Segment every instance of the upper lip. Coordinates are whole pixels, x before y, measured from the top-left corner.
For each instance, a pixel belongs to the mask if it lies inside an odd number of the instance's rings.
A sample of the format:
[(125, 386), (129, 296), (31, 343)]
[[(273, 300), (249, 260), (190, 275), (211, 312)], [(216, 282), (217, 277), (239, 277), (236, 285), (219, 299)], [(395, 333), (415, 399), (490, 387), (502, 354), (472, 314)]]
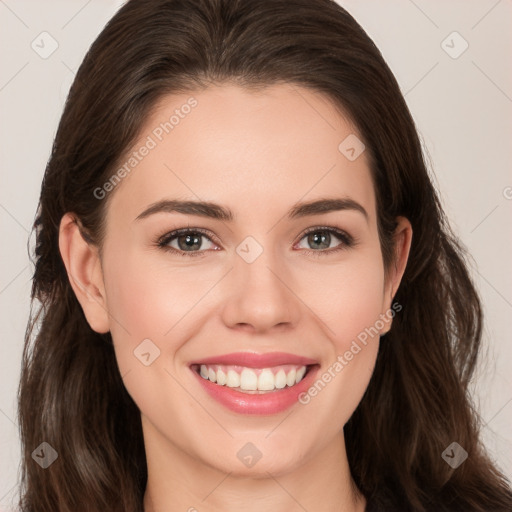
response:
[(214, 356), (194, 361), (189, 365), (210, 364), (237, 365), (252, 368), (264, 368), (288, 364), (305, 365), (303, 366), (318, 364), (315, 360), (305, 357), (283, 352), (274, 352), (262, 354), (251, 352), (239, 352)]

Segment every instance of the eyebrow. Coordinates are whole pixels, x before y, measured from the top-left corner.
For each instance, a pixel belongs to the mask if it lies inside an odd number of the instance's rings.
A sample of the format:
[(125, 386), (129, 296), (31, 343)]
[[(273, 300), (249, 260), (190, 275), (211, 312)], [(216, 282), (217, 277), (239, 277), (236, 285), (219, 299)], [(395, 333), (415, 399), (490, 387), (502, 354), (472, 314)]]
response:
[[(162, 200), (152, 204), (135, 218), (136, 221), (141, 220), (157, 213), (178, 213), (199, 216), (224, 221), (233, 221), (235, 217), (232, 211), (228, 208), (212, 202), (202, 201)], [(297, 203), (288, 211), (288, 219), (292, 220), (295, 219), (313, 215), (318, 215), (336, 211), (350, 210), (361, 213), (368, 222), (369, 217), (367, 212), (361, 204), (350, 198), (326, 198), (307, 202)]]

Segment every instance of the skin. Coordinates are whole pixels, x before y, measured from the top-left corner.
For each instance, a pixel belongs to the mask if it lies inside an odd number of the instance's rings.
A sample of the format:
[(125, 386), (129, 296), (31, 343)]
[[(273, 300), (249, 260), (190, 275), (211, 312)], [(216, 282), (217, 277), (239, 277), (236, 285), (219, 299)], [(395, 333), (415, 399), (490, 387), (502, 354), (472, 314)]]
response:
[[(380, 339), (376, 335), (306, 406), (298, 403), (282, 413), (264, 416), (246, 416), (230, 411), (207, 396), (187, 365), (194, 360), (237, 351), (267, 352), (282, 351), (314, 358), (321, 366), (320, 375), (348, 350), (353, 340), (389, 310), (406, 265), (412, 234), (410, 223), (401, 217), (395, 235), (395, 259), (386, 277), (377, 231), (375, 196), (366, 151), (352, 162), (337, 149), (341, 141), (358, 130), (320, 93), (289, 85), (273, 85), (257, 92), (224, 83), (191, 93), (165, 96), (143, 126), (134, 148), (140, 147), (155, 128), (193, 95), (198, 104), (137, 166), (108, 196), (106, 235), (102, 251), (84, 241), (71, 214), (66, 214), (61, 221), (60, 248), (71, 282), (91, 327), (98, 332), (112, 332), (118, 364), (127, 389), (141, 410), (149, 476), (144, 502), (146, 511), (258, 511), (364, 511), (365, 500), (351, 481), (342, 429), (360, 401), (372, 375)], [(178, 213), (158, 213), (141, 220), (135, 219), (145, 208), (162, 199), (208, 200), (231, 208), (236, 218), (231, 222)], [(156, 246), (155, 241), (162, 234), (187, 226), (206, 229), (213, 235), (203, 239), (202, 256), (177, 255)], [(354, 210), (334, 211), (291, 220), (285, 215), (294, 204), (327, 197), (349, 197), (364, 207), (369, 218)], [(356, 245), (330, 254), (303, 235), (307, 228), (327, 225), (340, 228), (358, 240)], [(236, 248), (248, 235), (257, 240), (264, 252), (250, 264), (236, 253)], [(160, 356), (146, 367), (133, 354), (143, 339), (150, 339), (160, 349)], [(254, 444), (263, 456), (252, 468), (245, 467), (236, 454), (248, 441)], [(343, 243), (333, 234), (329, 248)], [(380, 330), (381, 335), (391, 328), (390, 320)]]

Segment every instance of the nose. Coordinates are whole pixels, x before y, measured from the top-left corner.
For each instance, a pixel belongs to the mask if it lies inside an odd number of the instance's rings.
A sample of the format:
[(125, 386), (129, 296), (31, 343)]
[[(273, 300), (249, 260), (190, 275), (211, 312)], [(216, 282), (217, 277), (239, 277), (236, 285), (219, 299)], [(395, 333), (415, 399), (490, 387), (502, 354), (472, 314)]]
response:
[(249, 263), (235, 253), (234, 266), (224, 283), (224, 293), (226, 298), (222, 312), (223, 322), (230, 328), (254, 332), (263, 332), (273, 329), (292, 328), (296, 326), (300, 317), (300, 300), (294, 291), (294, 284), (292, 274), (285, 264), (270, 250), (263, 250), (262, 254), (254, 261)]

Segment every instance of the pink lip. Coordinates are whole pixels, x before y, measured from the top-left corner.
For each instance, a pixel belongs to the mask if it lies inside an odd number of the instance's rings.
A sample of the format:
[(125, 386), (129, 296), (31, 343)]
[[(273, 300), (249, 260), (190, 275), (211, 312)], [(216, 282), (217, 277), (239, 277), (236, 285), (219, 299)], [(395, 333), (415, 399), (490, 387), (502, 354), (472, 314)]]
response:
[(318, 362), (312, 359), (282, 352), (276, 352), (261, 354), (246, 352), (240, 352), (211, 357), (191, 362), (190, 365), (210, 364), (229, 365), (234, 365), (243, 366), (251, 368), (265, 368), (287, 364), (305, 365), (303, 366), (318, 364)]
[[(306, 391), (311, 386), (320, 367), (316, 361), (306, 358), (283, 353), (272, 353), (259, 355), (250, 353), (237, 353), (214, 357), (191, 363), (191, 369), (205, 391), (218, 402), (233, 412), (251, 415), (270, 415), (284, 411), (296, 403), (300, 395)], [(293, 386), (261, 394), (254, 394), (244, 393), (225, 386), (218, 385), (200, 376), (198, 370), (200, 364), (215, 364), (236, 365), (257, 368), (262, 368), (276, 366), (283, 364), (295, 364), (309, 366), (307, 373), (299, 383)]]

